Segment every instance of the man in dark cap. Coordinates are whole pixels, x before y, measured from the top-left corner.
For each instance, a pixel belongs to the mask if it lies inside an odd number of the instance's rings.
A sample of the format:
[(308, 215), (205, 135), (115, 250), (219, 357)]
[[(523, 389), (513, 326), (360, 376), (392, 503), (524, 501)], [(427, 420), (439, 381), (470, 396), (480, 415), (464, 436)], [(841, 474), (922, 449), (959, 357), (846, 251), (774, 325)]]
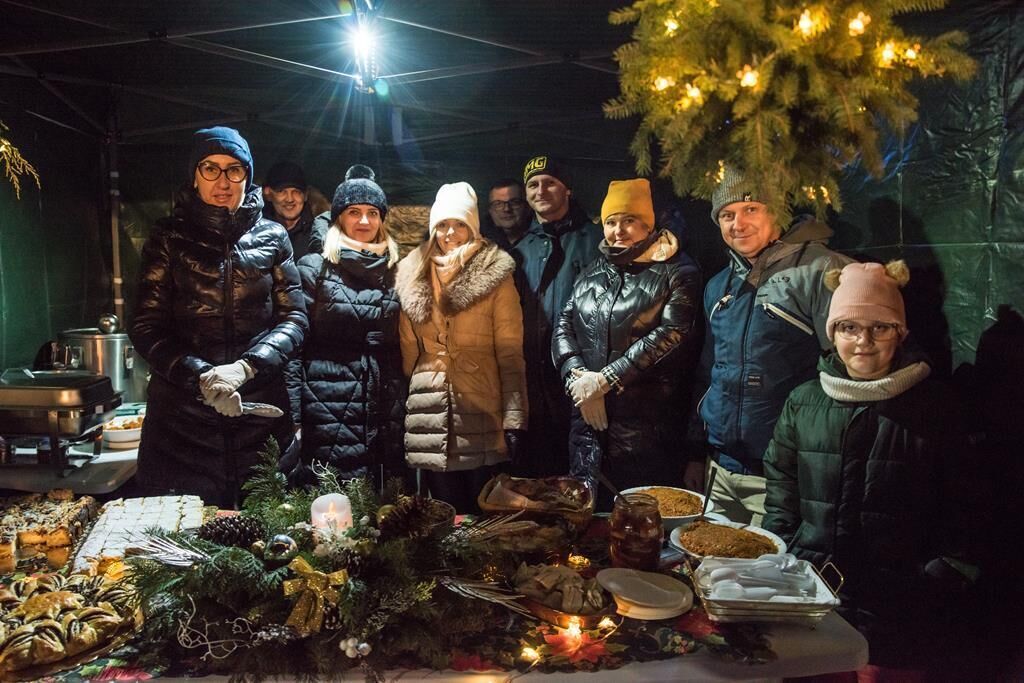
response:
[(526, 163), (523, 174), (527, 201), (535, 214), (527, 232), (510, 248), (519, 270), (516, 278), (523, 309), (524, 335), (524, 355), (527, 367), (530, 427), (519, 473), (530, 476), (565, 475), (569, 470), (568, 444), (571, 404), (551, 357), (551, 337), (559, 316), (570, 294), (577, 275), (600, 254), (597, 248), (604, 234), (572, 196), (570, 175), (562, 164), (549, 156), (536, 156)]
[[(762, 459), (788, 394), (798, 385), (814, 377), (820, 352), (832, 346), (825, 327), (832, 293), (822, 284), (825, 271), (850, 263), (850, 259), (826, 248), (832, 230), (825, 224), (808, 217), (785, 229), (768, 207), (766, 195), (734, 169), (728, 167), (712, 198), (712, 216), (728, 249), (729, 265), (709, 280), (704, 293), (706, 336), (698, 375), (708, 386), (702, 397), (691, 438), (706, 438), (710, 455), (706, 466), (717, 471), (711, 498), (731, 520), (759, 525), (764, 513), (765, 483)], [(705, 457), (698, 457), (687, 464), (684, 481), (688, 488), (701, 490), (706, 472)]]
[(292, 245), (296, 262), (308, 252), (310, 239), (312, 232), (313, 216), (308, 204), (308, 187), (303, 169), (298, 164), (288, 161), (283, 161), (274, 164), (268, 172), (263, 185), (263, 195), (265, 199), (264, 216), (281, 224), (286, 228)]

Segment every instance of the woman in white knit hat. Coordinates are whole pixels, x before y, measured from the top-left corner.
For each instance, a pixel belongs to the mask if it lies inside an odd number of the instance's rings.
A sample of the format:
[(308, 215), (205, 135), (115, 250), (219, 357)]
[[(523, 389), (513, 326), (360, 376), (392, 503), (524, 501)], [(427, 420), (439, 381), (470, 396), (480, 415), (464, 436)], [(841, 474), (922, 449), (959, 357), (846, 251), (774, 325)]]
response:
[(826, 329), (836, 348), (819, 362), (820, 377), (796, 388), (788, 398), (764, 458), (767, 487), (764, 527), (781, 535), (793, 553), (819, 567), (831, 560), (844, 575), (841, 612), (869, 639), (871, 665), (897, 669), (922, 669), (940, 651), (944, 632), (942, 605), (955, 605), (948, 590), (974, 572), (964, 563), (967, 523), (959, 502), (971, 499), (960, 490), (967, 450), (961, 412), (950, 390), (930, 376), (929, 362), (905, 343), (908, 331), (901, 288), (909, 279), (909, 272), (902, 260), (887, 264), (853, 263), (825, 274), (826, 285), (834, 289)]
[(514, 458), (521, 433), (527, 426), (527, 403), (521, 306), (513, 280), (515, 263), (509, 255), (480, 235), (476, 192), (467, 182), (442, 185), (431, 208), (429, 238), (399, 263), (396, 287), (401, 302), (400, 335), (404, 373), (410, 378), (407, 406), (405, 444), (407, 464), (423, 471), (432, 496), (452, 504), (461, 512), (474, 512), (479, 491), (499, 465)]

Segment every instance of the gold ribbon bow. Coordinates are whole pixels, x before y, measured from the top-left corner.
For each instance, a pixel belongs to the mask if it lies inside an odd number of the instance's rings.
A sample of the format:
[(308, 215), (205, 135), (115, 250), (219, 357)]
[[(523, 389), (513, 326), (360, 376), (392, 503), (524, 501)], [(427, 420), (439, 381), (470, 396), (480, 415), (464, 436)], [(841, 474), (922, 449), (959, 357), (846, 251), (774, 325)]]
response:
[(286, 623), (304, 635), (320, 631), (323, 623), (325, 608), (329, 605), (335, 605), (340, 597), (339, 592), (332, 586), (340, 586), (348, 581), (348, 572), (344, 568), (329, 574), (315, 570), (301, 557), (296, 557), (288, 566), (300, 577), (284, 581), (283, 586), (285, 598), (299, 593), (299, 597)]

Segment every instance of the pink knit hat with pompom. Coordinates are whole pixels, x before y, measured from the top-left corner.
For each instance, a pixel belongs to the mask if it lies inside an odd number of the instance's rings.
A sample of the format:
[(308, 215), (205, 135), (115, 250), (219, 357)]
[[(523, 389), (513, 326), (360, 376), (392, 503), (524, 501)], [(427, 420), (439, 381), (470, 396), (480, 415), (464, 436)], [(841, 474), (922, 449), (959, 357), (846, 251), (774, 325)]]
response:
[(898, 324), (905, 335), (907, 328), (904, 302), (900, 289), (909, 279), (909, 271), (903, 261), (896, 261), (884, 266), (878, 263), (851, 263), (845, 266), (839, 275), (839, 281), (831, 300), (827, 322), (828, 339), (834, 340), (834, 326), (836, 322), (854, 319)]

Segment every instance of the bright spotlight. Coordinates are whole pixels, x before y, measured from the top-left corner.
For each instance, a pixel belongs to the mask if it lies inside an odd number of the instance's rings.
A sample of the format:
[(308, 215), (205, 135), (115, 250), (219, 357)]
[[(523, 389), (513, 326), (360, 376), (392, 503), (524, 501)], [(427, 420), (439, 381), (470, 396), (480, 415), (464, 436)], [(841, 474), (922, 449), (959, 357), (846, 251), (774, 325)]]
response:
[(373, 83), (377, 80), (376, 45), (377, 40), (369, 24), (361, 20), (349, 34), (349, 42), (352, 48), (354, 60), (357, 72), (357, 87), (364, 92), (373, 92)]

